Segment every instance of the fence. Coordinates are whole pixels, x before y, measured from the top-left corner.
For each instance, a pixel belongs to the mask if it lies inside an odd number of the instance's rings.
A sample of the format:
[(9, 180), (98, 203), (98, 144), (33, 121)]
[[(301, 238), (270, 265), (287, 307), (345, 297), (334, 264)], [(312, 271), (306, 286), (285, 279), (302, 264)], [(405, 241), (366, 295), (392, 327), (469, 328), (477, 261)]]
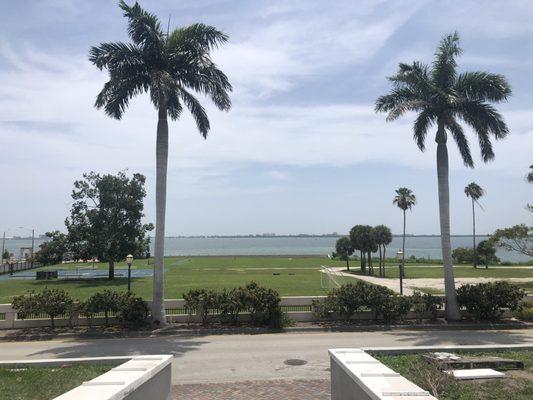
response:
[[(313, 308), (313, 300), (323, 301), (326, 296), (291, 296), (281, 298), (281, 304), (282, 311), (286, 312), (291, 319), (298, 322), (310, 322), (315, 321), (319, 318)], [(22, 320), (17, 317), (17, 311), (11, 308), (11, 304), (0, 304), (0, 329), (9, 329), (41, 327), (45, 327), (50, 326), (50, 321), (47, 315), (34, 315)], [(203, 322), (199, 311), (190, 315), (186, 307), (185, 299), (175, 299), (173, 300), (165, 300), (164, 304), (167, 316), (167, 321), (173, 323), (194, 323)], [(92, 326), (104, 325), (105, 321), (103, 313), (94, 316), (91, 321), (75, 310), (69, 315), (65, 315), (54, 318), (56, 326), (83, 326), (94, 325)], [(372, 312), (368, 311), (355, 313), (352, 319), (356, 320), (367, 321), (373, 318)], [(247, 321), (250, 317), (250, 313), (241, 313), (238, 318), (242, 321)], [(413, 312), (409, 312), (405, 319), (416, 319), (421, 317)], [(437, 317), (444, 317), (444, 310), (439, 310)], [(108, 322), (112, 324), (116, 322), (111, 314)], [(525, 300), (528, 301), (533, 301), (533, 295), (528, 295)], [(219, 314), (215, 309), (211, 313), (212, 316)], [(151, 307), (151, 302), (147, 300), (147, 305)], [(508, 312), (503, 316), (510, 316)]]
[(11, 263), (13, 264), (8, 263), (0, 264), (0, 275), (5, 274), (11, 273), (38, 268), (42, 266), (41, 263), (28, 261), (19, 261), (21, 262)]

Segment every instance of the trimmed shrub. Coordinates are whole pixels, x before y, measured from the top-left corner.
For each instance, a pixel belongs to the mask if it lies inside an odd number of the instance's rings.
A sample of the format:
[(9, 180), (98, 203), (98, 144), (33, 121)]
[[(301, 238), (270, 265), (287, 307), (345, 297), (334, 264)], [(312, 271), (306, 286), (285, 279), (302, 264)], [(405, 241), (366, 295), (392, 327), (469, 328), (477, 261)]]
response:
[(105, 321), (105, 325), (109, 326), (109, 314), (118, 312), (119, 305), (121, 298), (124, 295), (120, 292), (114, 291), (105, 288), (104, 291), (95, 293), (89, 297), (86, 301), (81, 303), (80, 312), (84, 315), (88, 317), (90, 322), (95, 314), (104, 313)]
[(348, 320), (357, 312), (361, 311), (362, 307), (369, 306), (370, 300), (374, 285), (369, 284), (363, 281), (356, 281), (358, 282), (345, 284), (331, 291), (330, 292), (321, 307), (321, 315), (325, 317), (342, 318), (340, 319)]
[(525, 295), (525, 291), (517, 286), (505, 281), (498, 281), (496, 282), (482, 283), (474, 285), (467, 284), (460, 287), (457, 291), (459, 305), (464, 308), (478, 320), (483, 320), (494, 321), (500, 319), (503, 312), (506, 308), (512, 311), (520, 310), (522, 306), (521, 301)]
[(190, 315), (197, 313), (201, 314), (202, 323), (205, 325), (210, 321), (210, 311), (219, 307), (220, 299), (220, 295), (216, 291), (209, 289), (193, 289), (182, 295), (186, 303), (185, 307)]
[(385, 324), (388, 324), (395, 321), (404, 319), (411, 307), (410, 297), (396, 295), (393, 291), (387, 288), (383, 288), (376, 285), (371, 294), (369, 305), (372, 309), (374, 314), (374, 319), (377, 320), (381, 318)]
[(118, 308), (116, 312), (116, 318), (123, 327), (131, 329), (137, 329), (147, 324), (149, 313), (148, 307), (141, 297), (136, 297), (132, 292), (125, 292), (119, 296)]
[(280, 304), (281, 299), (277, 291), (269, 288), (266, 288), (254, 282), (251, 282), (244, 287), (244, 300), (247, 309), (250, 313), (252, 322), (258, 324), (276, 327), (280, 323), (282, 314)]
[(73, 309), (73, 300), (69, 293), (61, 289), (51, 289), (45, 288), (42, 292), (25, 295), (16, 296), (13, 300), (12, 304), (12, 308), (16, 310), (19, 318), (23, 319), (33, 314), (46, 314), (50, 319), (52, 328), (55, 328), (55, 317), (67, 314), (71, 316)]
[(529, 302), (524, 302), (521, 308), (517, 310), (513, 313), (514, 316), (522, 321), (533, 322), (533, 303)]
[(221, 321), (225, 322), (236, 323), (239, 317), (239, 313), (246, 310), (246, 292), (244, 288), (238, 288), (229, 290), (224, 289), (219, 296), (219, 303), (220, 317)]
[(438, 310), (442, 308), (444, 302), (442, 298), (431, 294), (425, 293), (423, 294), (417, 291), (415, 291), (411, 298), (411, 305), (412, 309), (416, 316), (418, 321), (422, 321), (424, 318), (428, 316), (432, 319), (436, 319)]

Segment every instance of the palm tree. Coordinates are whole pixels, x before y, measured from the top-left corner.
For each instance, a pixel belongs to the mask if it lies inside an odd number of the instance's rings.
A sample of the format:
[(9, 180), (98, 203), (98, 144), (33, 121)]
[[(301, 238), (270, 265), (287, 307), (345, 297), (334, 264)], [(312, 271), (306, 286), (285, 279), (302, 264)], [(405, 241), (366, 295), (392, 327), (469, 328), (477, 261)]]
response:
[(479, 204), (478, 201), (484, 194), (484, 189), (480, 186), (474, 182), (473, 182), (465, 187), (464, 191), (467, 197), (470, 197), (472, 202), (473, 234), (473, 267), (476, 268), (477, 266), (476, 241), (475, 228), (475, 203)]
[(446, 319), (451, 320), (459, 320), (460, 316), (455, 287), (451, 254), (449, 200), (447, 137), (449, 133), (457, 144), (465, 166), (473, 167), (469, 144), (464, 131), (458, 120), (462, 121), (471, 127), (476, 134), (480, 147), (483, 161), (488, 162), (494, 158), (490, 134), (496, 139), (503, 139), (508, 133), (508, 129), (502, 117), (491, 104), (506, 100), (511, 94), (511, 88), (504, 76), (485, 72), (471, 72), (457, 73), (456, 57), (461, 53), (458, 33), (444, 36), (435, 54), (433, 64), (429, 66), (419, 62), (408, 64), (401, 63), (397, 74), (389, 78), (394, 87), (389, 94), (379, 97), (376, 103), (376, 112), (388, 112), (387, 121), (394, 121), (410, 110), (418, 113), (414, 126), (414, 139), (421, 150), (425, 150), (425, 140), (430, 127), (436, 125), (437, 159), (437, 166), (441, 239), (445, 280), (446, 302)]
[(526, 179), (528, 183), (533, 183), (533, 165), (530, 165), (530, 170), (528, 174), (527, 175)]
[(339, 258), (346, 261), (347, 271), (350, 271), (349, 262), (349, 257), (353, 254), (354, 250), (351, 240), (347, 237), (342, 237), (337, 240), (336, 245), (336, 253)]
[(132, 43), (114, 42), (104, 43), (91, 48), (89, 58), (92, 63), (101, 70), (105, 68), (109, 73), (109, 80), (98, 95), (95, 104), (97, 109), (103, 108), (106, 114), (116, 119), (121, 119), (131, 99), (137, 95), (146, 92), (150, 94), (151, 101), (158, 112), (156, 148), (156, 227), (152, 317), (155, 322), (166, 324), (164, 305), (164, 263), (163, 258), (164, 248), (168, 146), (168, 126), (167, 117), (177, 121), (185, 107), (190, 111), (202, 136), (206, 138), (210, 129), (210, 124), (206, 111), (192, 92), (208, 95), (220, 110), (229, 110), (231, 106), (229, 95), (232, 88), (226, 76), (211, 60), (210, 52), (219, 45), (225, 43), (229, 37), (213, 27), (202, 24), (196, 24), (166, 32), (162, 28), (158, 17), (142, 9), (137, 2), (132, 6), (128, 6), (124, 1), (120, 1), (119, 5), (128, 21), (128, 32)]
[(396, 190), (396, 195), (393, 200), (393, 204), (397, 205), (403, 212), (403, 228), (402, 251), (402, 259), (400, 275), (404, 276), (405, 254), (405, 247), (406, 225), (406, 211), (412, 209), (412, 206), (416, 204), (416, 197), (410, 189), (403, 187)]
[(373, 228), (374, 234), (375, 239), (378, 246), (380, 263), (379, 266), (380, 277), (385, 277), (385, 268), (386, 250), (386, 246), (390, 244), (392, 240), (392, 234), (390, 228), (384, 225), (378, 225)]

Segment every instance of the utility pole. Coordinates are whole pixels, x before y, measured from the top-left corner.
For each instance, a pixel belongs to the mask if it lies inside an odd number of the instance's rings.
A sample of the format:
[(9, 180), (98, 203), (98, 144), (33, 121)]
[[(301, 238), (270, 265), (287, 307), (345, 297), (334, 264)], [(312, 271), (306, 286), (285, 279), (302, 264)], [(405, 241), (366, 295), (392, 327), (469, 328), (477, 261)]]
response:
[(31, 254), (31, 266), (33, 269), (34, 259), (34, 229), (32, 229), (32, 237)]
[(5, 231), (3, 232), (2, 245), (2, 252), (0, 258), (2, 266), (3, 264), (5, 248)]

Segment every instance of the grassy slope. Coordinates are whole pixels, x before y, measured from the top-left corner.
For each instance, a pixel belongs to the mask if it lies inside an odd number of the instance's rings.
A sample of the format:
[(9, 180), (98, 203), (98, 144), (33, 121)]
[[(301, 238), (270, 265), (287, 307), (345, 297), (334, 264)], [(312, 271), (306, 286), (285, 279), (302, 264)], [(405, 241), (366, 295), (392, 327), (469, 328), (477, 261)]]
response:
[[(439, 395), (439, 400), (494, 400), (498, 399), (517, 400), (528, 400), (533, 398), (533, 352), (529, 351), (502, 351), (500, 352), (466, 353), (470, 355), (479, 355), (498, 356), (504, 358), (518, 359), (523, 361), (525, 366), (524, 372), (520, 371), (511, 377), (504, 379), (477, 381), (463, 381), (445, 391)], [(421, 354), (412, 354), (395, 356), (387, 355), (375, 355), (379, 360), (397, 372), (409, 379), (415, 380), (411, 366), (416, 363), (417, 359), (421, 358)], [(418, 382), (424, 389), (430, 390), (419, 382)], [(514, 374), (513, 371), (508, 374)]]
[[(320, 286), (320, 265), (344, 267), (345, 263), (341, 261), (331, 261), (325, 257), (315, 256), (260, 256), (216, 257), (166, 257), (165, 298), (181, 298), (184, 292), (192, 288), (230, 288), (245, 284), (253, 280), (275, 289), (282, 295), (320, 295), (326, 293)], [(0, 303), (10, 303), (13, 296), (31, 290), (40, 290), (45, 287), (54, 288), (62, 288), (70, 292), (75, 298), (82, 299), (86, 298), (91, 294), (106, 287), (124, 290), (127, 284), (126, 278), (117, 278), (113, 281), (101, 280), (71, 281), (0, 280)], [(518, 277), (533, 277), (533, 270), (521, 268), (506, 269), (494, 267), (487, 270), (468, 267), (455, 267), (456, 277), (495, 277), (499, 278)], [(442, 278), (442, 268), (432, 267), (406, 266), (406, 273), (408, 278)], [(152, 277), (146, 278), (133, 278), (133, 291), (147, 299), (151, 299)], [(43, 269), (62, 269), (91, 268), (91, 264), (64, 264), (55, 266), (46, 267)], [(152, 268), (153, 260), (134, 260), (133, 268)], [(387, 267), (387, 277), (397, 277), (397, 267)], [(96, 264), (96, 269), (107, 270), (107, 264)], [(115, 268), (127, 268), (125, 263), (118, 263)], [(358, 270), (357, 265), (351, 264), (354, 271)], [(277, 272), (281, 275), (272, 275)]]
[(30, 368), (20, 371), (16, 371), (5, 369), (0, 369), (0, 398), (12, 400), (46, 400), (54, 398), (70, 390), (84, 382), (92, 379), (107, 371), (112, 367), (99, 365), (76, 366), (47, 368), (46, 367)]

